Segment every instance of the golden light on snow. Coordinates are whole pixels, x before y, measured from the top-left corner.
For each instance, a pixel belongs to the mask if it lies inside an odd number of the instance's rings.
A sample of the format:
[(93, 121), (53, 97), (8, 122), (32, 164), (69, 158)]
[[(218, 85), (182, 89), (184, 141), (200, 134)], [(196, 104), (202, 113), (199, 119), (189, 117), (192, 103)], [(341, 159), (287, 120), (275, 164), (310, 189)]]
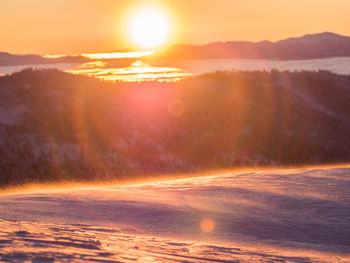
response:
[[(183, 78), (190, 76), (192, 74), (187, 73), (182, 70), (177, 68), (167, 67), (153, 67), (150, 65), (141, 61), (136, 61), (127, 67), (117, 68), (107, 67), (106, 62), (100, 61), (94, 61), (85, 63), (67, 71), (74, 74), (79, 74), (91, 76), (101, 79), (111, 81), (135, 82), (144, 81), (159, 81), (174, 82)], [(180, 116), (184, 111), (184, 107), (183, 102), (181, 105), (181, 101), (176, 101), (169, 105), (169, 113), (175, 116)]]
[(146, 49), (152, 49), (157, 48), (165, 43), (170, 37), (170, 20), (165, 11), (158, 8), (152, 7), (144, 7), (133, 12), (130, 16), (129, 21), (128, 32), (132, 41), (141, 48)]
[(214, 231), (214, 230), (216, 226), (215, 222), (211, 219), (205, 219), (200, 222), (200, 227), (203, 232), (208, 232), (206, 233), (210, 232)]

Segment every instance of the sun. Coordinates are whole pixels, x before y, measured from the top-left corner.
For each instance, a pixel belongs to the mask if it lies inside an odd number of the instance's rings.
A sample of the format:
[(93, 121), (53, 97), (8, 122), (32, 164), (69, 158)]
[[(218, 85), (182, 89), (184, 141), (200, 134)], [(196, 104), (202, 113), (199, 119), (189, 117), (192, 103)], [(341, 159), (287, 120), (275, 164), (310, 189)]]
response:
[(166, 43), (170, 36), (170, 26), (169, 17), (167, 17), (166, 13), (159, 10), (155, 8), (144, 8), (137, 11), (131, 15), (129, 25), (129, 31), (130, 37), (134, 44), (144, 49), (153, 49), (157, 48)]

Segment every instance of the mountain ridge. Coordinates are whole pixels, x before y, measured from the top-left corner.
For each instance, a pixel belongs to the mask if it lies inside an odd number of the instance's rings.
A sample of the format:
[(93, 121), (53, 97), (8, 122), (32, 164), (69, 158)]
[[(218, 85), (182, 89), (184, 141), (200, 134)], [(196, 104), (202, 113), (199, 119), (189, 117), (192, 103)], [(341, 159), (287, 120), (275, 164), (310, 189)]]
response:
[[(350, 56), (350, 37), (337, 34), (330, 32), (325, 32), (314, 34), (307, 34), (300, 37), (293, 37), (273, 42), (266, 40), (256, 42), (242, 41), (238, 41), (214, 42), (203, 45), (183, 44), (175, 44), (164, 50), (155, 53), (155, 54), (144, 59), (149, 62), (160, 60), (197, 59), (228, 59), (232, 58), (253, 59), (293, 60), (315, 59), (335, 57)], [(68, 55), (64, 57), (56, 58), (49, 58), (33, 54), (12, 54), (5, 52), (0, 52), (0, 66), (30, 65), (37, 64), (83, 63), (96, 60), (81, 56), (74, 56)], [(113, 62), (113, 58), (108, 60)], [(121, 59), (114, 59), (117, 61)]]
[(350, 37), (337, 34), (330, 32), (325, 32), (314, 34), (307, 34), (300, 37), (293, 37), (273, 42), (266, 40), (255, 42), (239, 41), (214, 42), (203, 45), (196, 45), (178, 44), (171, 47), (166, 50), (155, 55), (155, 57), (161, 57), (169, 59), (194, 59), (227, 58), (243, 58), (256, 59), (299, 60), (306, 59), (325, 58), (341, 56), (350, 56)]

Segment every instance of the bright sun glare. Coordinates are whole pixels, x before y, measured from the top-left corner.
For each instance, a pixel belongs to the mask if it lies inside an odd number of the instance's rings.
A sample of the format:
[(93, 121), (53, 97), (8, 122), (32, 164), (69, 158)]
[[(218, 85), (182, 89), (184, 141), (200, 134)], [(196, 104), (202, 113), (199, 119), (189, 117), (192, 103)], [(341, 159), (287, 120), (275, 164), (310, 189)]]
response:
[(153, 49), (158, 47), (165, 43), (168, 39), (170, 34), (170, 25), (169, 20), (165, 13), (160, 10), (154, 9), (143, 9), (134, 13), (131, 17), (129, 26), (129, 30), (130, 36), (133, 42), (137, 45), (142, 48), (149, 49)]

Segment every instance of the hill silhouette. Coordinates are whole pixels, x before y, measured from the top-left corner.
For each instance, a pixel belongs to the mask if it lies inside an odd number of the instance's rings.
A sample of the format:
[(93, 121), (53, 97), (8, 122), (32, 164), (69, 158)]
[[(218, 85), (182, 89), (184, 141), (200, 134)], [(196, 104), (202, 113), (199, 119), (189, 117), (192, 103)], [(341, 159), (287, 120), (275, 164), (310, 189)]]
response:
[(77, 180), (101, 180), (117, 178), (126, 178), (151, 174), (194, 172), (242, 166), (314, 164), (350, 162), (350, 105), (350, 77), (333, 74), (325, 71), (315, 72), (281, 72), (277, 71), (231, 72), (218, 72), (194, 77), (175, 83), (115, 83), (105, 82), (83, 76), (77, 76), (55, 70), (25, 71), (0, 78), (0, 186), (30, 182)]
[(90, 60), (86, 58), (81, 56), (68, 56), (57, 58), (49, 58), (43, 57), (39, 55), (24, 55), (12, 54), (5, 52), (0, 52), (0, 66), (7, 66), (26, 65), (47, 64), (71, 63), (83, 63), (88, 61)]

